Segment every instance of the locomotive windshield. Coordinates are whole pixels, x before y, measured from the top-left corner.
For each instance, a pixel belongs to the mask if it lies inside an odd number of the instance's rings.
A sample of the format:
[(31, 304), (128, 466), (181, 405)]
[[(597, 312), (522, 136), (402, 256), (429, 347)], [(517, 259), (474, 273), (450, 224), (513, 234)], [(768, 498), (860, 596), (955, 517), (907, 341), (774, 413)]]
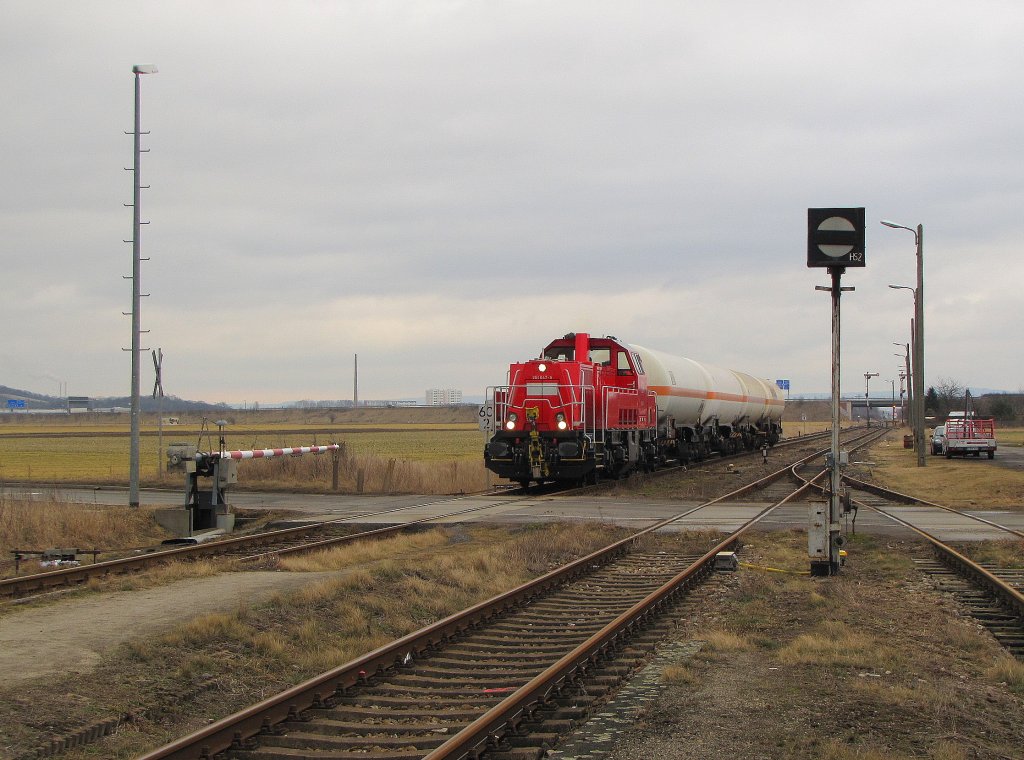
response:
[(551, 347), (545, 351), (542, 357), (549, 360), (560, 361), (572, 361), (574, 357), (574, 349), (570, 346), (563, 346), (559, 347)]

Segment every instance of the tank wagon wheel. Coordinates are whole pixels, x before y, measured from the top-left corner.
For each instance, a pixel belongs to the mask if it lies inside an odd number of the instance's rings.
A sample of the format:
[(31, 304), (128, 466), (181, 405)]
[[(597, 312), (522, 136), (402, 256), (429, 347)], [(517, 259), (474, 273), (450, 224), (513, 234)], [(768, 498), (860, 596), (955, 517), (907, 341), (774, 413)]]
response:
[(518, 481), (520, 486), (524, 491), (529, 489), (530, 483), (530, 479), (522, 479)]

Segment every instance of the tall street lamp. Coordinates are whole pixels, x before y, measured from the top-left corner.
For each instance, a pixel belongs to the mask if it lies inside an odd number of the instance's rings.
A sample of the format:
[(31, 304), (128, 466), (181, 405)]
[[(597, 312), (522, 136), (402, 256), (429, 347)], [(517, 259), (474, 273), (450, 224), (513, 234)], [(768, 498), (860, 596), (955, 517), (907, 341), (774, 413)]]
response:
[(918, 467), (926, 467), (924, 431), (924, 377), (925, 373), (924, 358), (924, 338), (923, 315), (924, 298), (923, 281), (923, 225), (919, 224), (916, 229), (885, 220), (881, 220), (881, 224), (891, 228), (908, 230), (914, 234), (916, 247), (917, 284), (914, 290), (915, 315), (914, 338), (914, 372), (913, 376), (915, 413), (915, 447), (917, 451)]
[(157, 73), (157, 67), (150, 64), (132, 66), (134, 85), (134, 157), (133, 227), (132, 310), (131, 380), (129, 506), (139, 507), (140, 427), (140, 354), (141, 350), (140, 289), (140, 202), (140, 157), (141, 153), (140, 140), (142, 133), (140, 127), (140, 75)]

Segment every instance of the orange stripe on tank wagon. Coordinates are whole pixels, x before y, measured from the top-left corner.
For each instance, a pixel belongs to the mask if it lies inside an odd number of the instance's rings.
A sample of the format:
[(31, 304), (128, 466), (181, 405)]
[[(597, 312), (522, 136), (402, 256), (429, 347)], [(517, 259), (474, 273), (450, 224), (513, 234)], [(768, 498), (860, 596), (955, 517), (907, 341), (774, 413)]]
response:
[(710, 400), (738, 401), (744, 403), (754, 402), (763, 403), (774, 406), (784, 406), (784, 400), (762, 398), (736, 394), (724, 393), (712, 391), (706, 392), (694, 389), (682, 388), (670, 386), (648, 386), (650, 390), (661, 396), (670, 396)]

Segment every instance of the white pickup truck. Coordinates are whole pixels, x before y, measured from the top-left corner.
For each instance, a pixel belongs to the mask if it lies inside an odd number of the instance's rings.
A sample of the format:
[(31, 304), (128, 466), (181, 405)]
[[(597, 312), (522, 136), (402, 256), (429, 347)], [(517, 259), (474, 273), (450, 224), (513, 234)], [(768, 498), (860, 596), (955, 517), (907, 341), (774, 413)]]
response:
[(960, 456), (972, 455), (978, 457), (985, 452), (990, 460), (994, 458), (997, 447), (995, 432), (995, 421), (991, 419), (952, 418), (934, 429), (931, 446), (933, 455), (943, 455), (948, 459), (955, 455)]

